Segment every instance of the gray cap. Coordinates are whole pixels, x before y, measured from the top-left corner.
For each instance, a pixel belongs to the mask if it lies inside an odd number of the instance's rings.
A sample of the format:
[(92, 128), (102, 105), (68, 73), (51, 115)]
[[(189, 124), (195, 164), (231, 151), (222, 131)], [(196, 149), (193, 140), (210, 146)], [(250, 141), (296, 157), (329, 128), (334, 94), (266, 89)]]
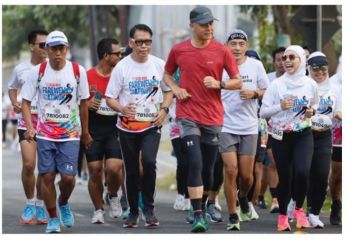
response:
[(233, 29), (235, 30), (231, 30), (226, 36), (227, 42), (232, 40), (235, 39), (241, 39), (247, 41), (248, 41), (248, 37), (246, 33), (243, 30), (239, 29)]
[(206, 24), (206, 23), (219, 19), (214, 18), (210, 9), (204, 6), (196, 6), (190, 13), (190, 22), (193, 23)]

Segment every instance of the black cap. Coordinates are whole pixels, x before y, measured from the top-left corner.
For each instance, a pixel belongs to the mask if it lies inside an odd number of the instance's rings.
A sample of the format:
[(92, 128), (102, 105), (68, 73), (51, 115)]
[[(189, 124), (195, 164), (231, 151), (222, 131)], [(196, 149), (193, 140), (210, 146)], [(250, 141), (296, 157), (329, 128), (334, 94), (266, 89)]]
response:
[(193, 23), (205, 24), (218, 19), (214, 18), (210, 9), (204, 6), (196, 6), (190, 13), (190, 22)]

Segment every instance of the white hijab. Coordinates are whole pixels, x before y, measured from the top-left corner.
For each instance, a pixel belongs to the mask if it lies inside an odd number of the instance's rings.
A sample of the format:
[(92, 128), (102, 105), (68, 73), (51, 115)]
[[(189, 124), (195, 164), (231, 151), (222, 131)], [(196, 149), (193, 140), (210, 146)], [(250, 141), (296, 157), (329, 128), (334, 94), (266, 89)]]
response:
[(292, 89), (297, 88), (303, 86), (307, 78), (306, 73), (306, 57), (305, 52), (303, 48), (297, 45), (291, 45), (286, 49), (284, 54), (285, 54), (289, 51), (291, 51), (295, 53), (300, 59), (300, 64), (298, 68), (293, 74), (288, 74), (286, 71), (283, 75), (284, 81), (287, 88)]

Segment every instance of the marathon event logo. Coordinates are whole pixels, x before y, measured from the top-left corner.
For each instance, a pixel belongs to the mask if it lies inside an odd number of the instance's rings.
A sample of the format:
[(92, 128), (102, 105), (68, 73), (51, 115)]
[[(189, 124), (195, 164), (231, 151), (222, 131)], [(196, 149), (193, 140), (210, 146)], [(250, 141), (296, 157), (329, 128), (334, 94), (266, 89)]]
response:
[(306, 96), (302, 96), (304, 97), (300, 99), (297, 98), (293, 100), (294, 105), (293, 108), (293, 112), (297, 112), (296, 116), (300, 116), (305, 114), (307, 107), (309, 103), (309, 100), (306, 99)]
[(243, 81), (243, 83), (252, 83), (253, 82), (251, 78), (247, 75), (241, 75), (241, 77)]
[(320, 96), (320, 100), (318, 109), (317, 110), (319, 113), (324, 114), (328, 114), (332, 113), (333, 106), (334, 102), (329, 95), (327, 98), (325, 98), (322, 96)]
[(153, 88), (158, 86), (160, 81), (158, 79), (157, 81), (154, 75), (152, 78), (153, 79), (148, 79), (148, 77), (144, 76), (142, 77), (136, 77), (132, 78), (132, 81), (130, 81), (128, 87), (129, 85), (130, 94), (133, 95), (140, 95), (149, 94), (152, 90), (153, 92)]
[(44, 99), (50, 101), (60, 101), (59, 105), (65, 104), (71, 101), (72, 97), (72, 92), (74, 91), (74, 87), (71, 87), (70, 83), (66, 84), (66, 86), (61, 86), (61, 84), (57, 83), (46, 83), (46, 86), (42, 87), (41, 92), (43, 96)]

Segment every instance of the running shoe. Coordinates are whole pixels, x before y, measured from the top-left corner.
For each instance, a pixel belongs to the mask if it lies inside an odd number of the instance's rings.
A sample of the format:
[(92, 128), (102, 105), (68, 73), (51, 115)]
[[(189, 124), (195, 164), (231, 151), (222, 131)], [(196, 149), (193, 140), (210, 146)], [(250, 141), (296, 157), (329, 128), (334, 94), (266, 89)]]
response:
[(244, 214), (239, 206), (238, 211), (239, 221), (242, 222), (246, 222), (251, 220), (251, 216), (250, 209), (249, 207), (249, 212), (245, 213)]
[(229, 231), (240, 231), (240, 222), (237, 216), (236, 218), (229, 217), (228, 223), (226, 228), (228, 232)]
[(264, 197), (259, 197), (257, 202), (257, 206), (261, 208), (262, 209), (267, 209), (266, 201), (265, 201)]
[(24, 208), (23, 212), (19, 221), (22, 224), (31, 224), (35, 223), (36, 210), (35, 205), (26, 204), (25, 208)]
[(119, 199), (117, 196), (115, 197), (110, 198), (110, 202), (109, 215), (110, 218), (120, 218), (122, 209), (121, 208)]
[(293, 214), (294, 219), (296, 219), (296, 227), (299, 228), (309, 228), (310, 226), (310, 225), (307, 218), (305, 213), (304, 212), (302, 208), (298, 209), (294, 209)]
[(288, 205), (287, 210), (287, 215), (289, 222), (293, 222), (294, 218), (293, 220), (293, 212), (295, 208), (296, 204), (296, 202), (291, 199)]
[(334, 200), (332, 203), (331, 208), (330, 221), (331, 225), (340, 225), (342, 221), (341, 220), (341, 212), (342, 204), (340, 200)]
[(46, 233), (59, 233), (61, 232), (60, 223), (59, 219), (57, 218), (49, 218), (49, 219), (46, 229)]
[(220, 197), (216, 196), (215, 201), (215, 207), (220, 211), (222, 211), (222, 208), (219, 202), (219, 198)]
[(120, 218), (124, 220), (127, 219), (130, 212), (130, 208), (124, 208), (126, 209), (122, 209), (122, 213), (120, 217), (122, 217)]
[(126, 195), (122, 195), (120, 199), (120, 203), (122, 210), (124, 210), (128, 208), (128, 204), (127, 200)]
[(48, 218), (46, 214), (45, 209), (44, 207), (36, 206), (36, 223), (39, 224), (47, 224), (48, 222)]
[(186, 223), (193, 224), (194, 220), (194, 212), (192, 208), (192, 207), (191, 205), (190, 210), (189, 209), (186, 217)]
[(259, 216), (255, 210), (254, 206), (251, 201), (250, 203), (249, 201), (249, 210), (250, 214), (249, 216), (251, 220), (255, 220), (259, 219)]
[(278, 213), (279, 211), (279, 206), (278, 202), (276, 198), (275, 197), (272, 201), (271, 207), (270, 209), (270, 213)]
[(223, 220), (221, 213), (216, 207), (215, 204), (209, 204), (206, 209), (206, 214), (208, 218), (209, 218), (211, 222), (216, 223), (222, 222)]
[(74, 216), (71, 209), (69, 204), (67, 204), (60, 206), (58, 201), (60, 200), (58, 198), (57, 202), (57, 206), (59, 211), (60, 221), (62, 225), (68, 228), (72, 227), (74, 224)]
[(134, 214), (130, 212), (127, 219), (125, 221), (123, 225), (124, 228), (137, 228), (138, 226), (139, 216), (138, 214)]
[(143, 201), (142, 194), (141, 192), (137, 193), (139, 194), (138, 197), (138, 207), (141, 209), (145, 208), (144, 207)]
[(315, 215), (311, 213), (309, 213), (308, 221), (309, 221), (311, 227), (316, 228), (324, 228), (324, 223), (319, 219), (319, 215)]
[(95, 211), (94, 210), (92, 218), (91, 223), (96, 224), (104, 224), (104, 217), (105, 213), (104, 210), (100, 209), (99, 209)]
[(199, 215), (194, 216), (194, 220), (192, 225), (192, 229), (191, 231), (195, 233), (204, 232), (208, 230), (208, 224), (206, 220), (203, 216), (203, 214), (199, 214)]
[(184, 211), (185, 209), (185, 198), (182, 194), (178, 194), (175, 200), (175, 202), (173, 206), (174, 209), (180, 211)]
[(160, 225), (158, 220), (154, 214), (154, 211), (151, 209), (149, 210), (144, 211), (145, 221), (145, 227), (156, 227)]
[(186, 211), (190, 210), (191, 206), (191, 202), (189, 198), (185, 198), (184, 201), (185, 208), (183, 209)]
[(289, 224), (288, 217), (285, 215), (279, 214), (278, 217), (277, 231), (281, 232), (284, 231), (291, 231), (290, 225)]

